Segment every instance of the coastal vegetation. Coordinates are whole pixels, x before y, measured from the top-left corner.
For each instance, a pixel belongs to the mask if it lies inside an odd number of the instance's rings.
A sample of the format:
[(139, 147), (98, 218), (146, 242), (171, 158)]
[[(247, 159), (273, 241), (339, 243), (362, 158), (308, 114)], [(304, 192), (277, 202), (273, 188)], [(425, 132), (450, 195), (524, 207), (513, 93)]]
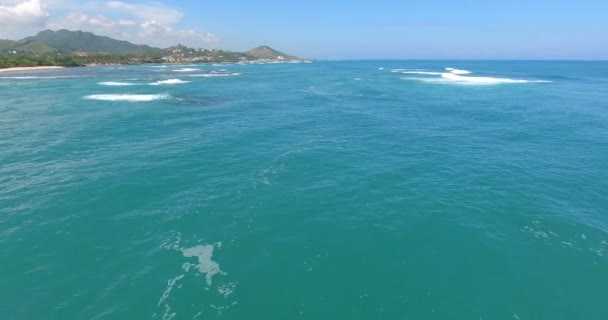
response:
[(66, 56), (46, 55), (33, 56), (29, 55), (0, 55), (0, 68), (23, 67), (46, 66), (56, 66), (73, 67), (91, 65), (105, 65), (122, 64), (120, 65), (151, 63), (163, 63), (161, 56), (147, 55), (129, 55), (107, 54), (97, 54), (95, 55), (80, 56), (70, 55)]
[(89, 32), (61, 30), (57, 31), (44, 30), (32, 37), (28, 37), (18, 41), (8, 40), (0, 40), (0, 68), (46, 66), (62, 66), (71, 67), (75, 66), (125, 64), (162, 63), (188, 63), (256, 61), (262, 60), (273, 61), (300, 60), (298, 58), (275, 50), (267, 46), (261, 46), (246, 52), (235, 52), (226, 50), (194, 48), (179, 44), (165, 49), (156, 48), (145, 45), (138, 45), (127, 42), (93, 34)]

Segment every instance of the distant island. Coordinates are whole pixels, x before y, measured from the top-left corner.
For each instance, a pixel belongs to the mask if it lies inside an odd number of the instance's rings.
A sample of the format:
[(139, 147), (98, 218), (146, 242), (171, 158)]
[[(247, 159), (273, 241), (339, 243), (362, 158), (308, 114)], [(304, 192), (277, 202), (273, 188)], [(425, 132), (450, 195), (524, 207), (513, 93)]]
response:
[(273, 49), (268, 46), (261, 46), (246, 52), (235, 52), (226, 50), (193, 48), (179, 44), (172, 47), (163, 49), (144, 45), (138, 45), (128, 42), (94, 34), (90, 32), (62, 30), (57, 31), (47, 30), (40, 32), (36, 35), (16, 41), (12, 40), (0, 40), (0, 68), (58, 66), (67, 67), (99, 65), (133, 64), (156, 63), (208, 63), (270, 61), (275, 62), (302, 61), (302, 59)]

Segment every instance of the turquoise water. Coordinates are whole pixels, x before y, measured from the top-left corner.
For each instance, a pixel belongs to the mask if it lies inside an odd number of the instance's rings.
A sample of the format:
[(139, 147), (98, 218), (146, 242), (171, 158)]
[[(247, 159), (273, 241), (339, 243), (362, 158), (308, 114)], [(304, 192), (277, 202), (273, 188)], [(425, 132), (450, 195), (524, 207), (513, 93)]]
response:
[(0, 75), (0, 314), (7, 319), (608, 319), (608, 62), (371, 61), (300, 64), (95, 67)]

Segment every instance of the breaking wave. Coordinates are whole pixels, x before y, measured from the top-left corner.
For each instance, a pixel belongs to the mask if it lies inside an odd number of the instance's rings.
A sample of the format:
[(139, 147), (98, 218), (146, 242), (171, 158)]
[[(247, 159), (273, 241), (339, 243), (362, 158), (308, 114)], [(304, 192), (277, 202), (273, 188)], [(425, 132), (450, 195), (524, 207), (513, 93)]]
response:
[(179, 79), (168, 79), (170, 80), (166, 80), (158, 81), (153, 83), (149, 83), (149, 85), (157, 86), (160, 85), (168, 85), (183, 84), (188, 83), (191, 81), (186, 81)]
[(200, 71), (200, 69), (192, 68), (182, 68), (178, 69), (175, 69), (172, 71), (177, 72), (193, 72)]
[(210, 78), (215, 77), (224, 77), (235, 76), (239, 76), (242, 74), (240, 73), (222, 73), (214, 72), (216, 73), (198, 74), (189, 75), (189, 77), (206, 77)]
[(487, 77), (465, 76), (460, 75), (451, 73), (443, 73), (440, 78), (420, 78), (416, 79), (424, 82), (439, 83), (467, 84), (472, 85), (487, 85), (506, 84), (539, 83), (546, 83), (551, 81), (539, 80), (529, 80), (517, 79), (503, 78)]
[(515, 79), (494, 77), (476, 76), (467, 76), (473, 72), (468, 70), (452, 68), (445, 68), (445, 70), (449, 72), (442, 72), (422, 70), (398, 69), (393, 69), (392, 72), (397, 73), (423, 75), (429, 77), (402, 78), (406, 80), (415, 80), (430, 83), (459, 84), (476, 85), (516, 84), (529, 83), (547, 83), (552, 81), (540, 80), (533, 80)]
[(440, 75), (443, 73), (439, 72), (423, 71), (414, 71), (404, 70), (400, 70), (396, 71), (394, 70), (391, 72), (396, 72), (406, 74), (411, 74), (430, 75)]
[(169, 94), (163, 93), (165, 94), (98, 94), (85, 96), (84, 99), (90, 100), (107, 101), (116, 101), (139, 102), (148, 102), (158, 100), (164, 100), (172, 98)]
[(460, 74), (458, 75), (466, 74), (470, 74), (471, 72), (472, 71), (458, 69), (454, 68), (445, 68), (446, 71), (450, 71), (453, 74)]
[(97, 83), (100, 85), (107, 86), (132, 86), (137, 85), (139, 84), (127, 82), (117, 82), (109, 81), (107, 82), (101, 82)]

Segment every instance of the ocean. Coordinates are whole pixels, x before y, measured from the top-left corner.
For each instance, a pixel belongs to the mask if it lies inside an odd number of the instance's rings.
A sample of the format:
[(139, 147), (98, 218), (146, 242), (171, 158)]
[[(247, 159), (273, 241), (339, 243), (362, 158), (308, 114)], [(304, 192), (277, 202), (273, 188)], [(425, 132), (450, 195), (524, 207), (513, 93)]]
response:
[(0, 74), (0, 313), (3, 319), (429, 319), (511, 320), (608, 319), (608, 62), (512, 61), (324, 61), (311, 63), (108, 66)]

